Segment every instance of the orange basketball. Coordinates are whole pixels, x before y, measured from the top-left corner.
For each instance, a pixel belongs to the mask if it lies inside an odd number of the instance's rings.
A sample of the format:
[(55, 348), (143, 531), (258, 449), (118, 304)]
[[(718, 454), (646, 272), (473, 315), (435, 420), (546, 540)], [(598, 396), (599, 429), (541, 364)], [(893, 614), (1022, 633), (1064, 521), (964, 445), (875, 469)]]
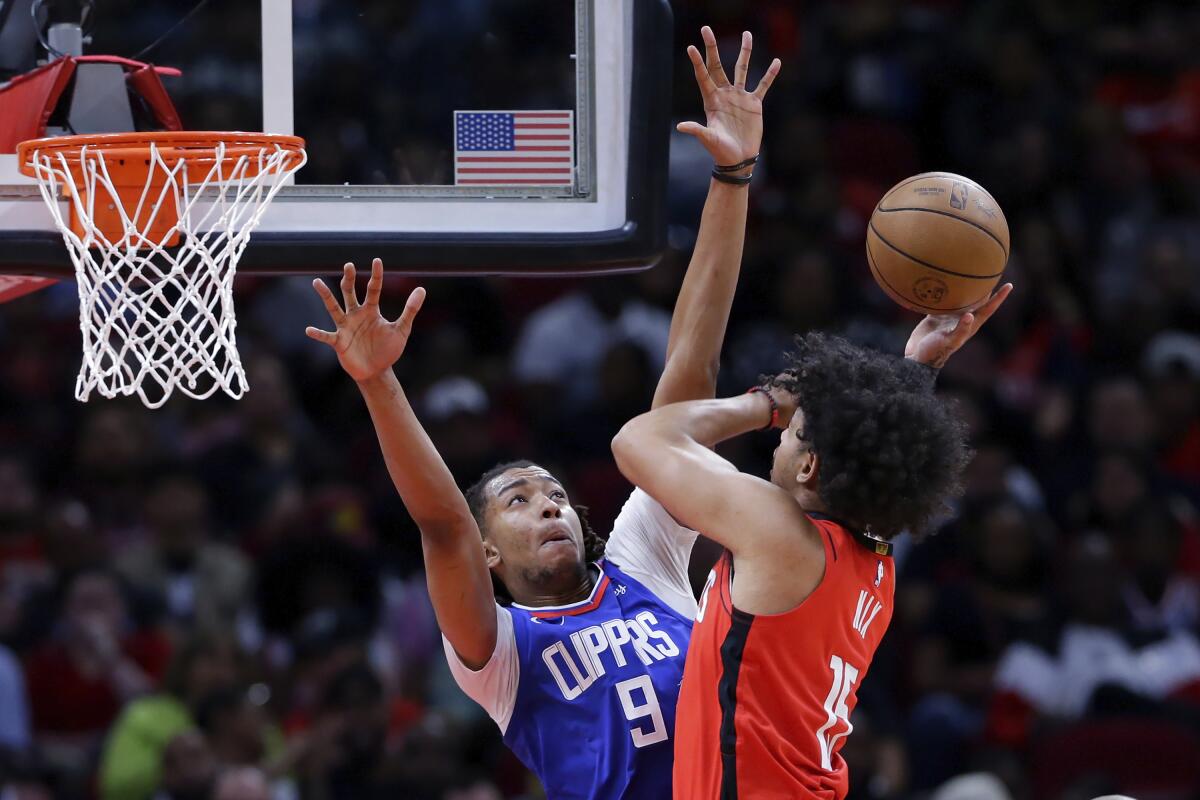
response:
[(866, 254), (873, 276), (882, 289), (900, 305), (922, 314), (956, 314), (975, 308), (989, 297), (1005, 268), (1010, 250), (1008, 224), (996, 200), (980, 185), (963, 176), (942, 172), (930, 172), (911, 177), (895, 185), (884, 195), (872, 214), (866, 238)]

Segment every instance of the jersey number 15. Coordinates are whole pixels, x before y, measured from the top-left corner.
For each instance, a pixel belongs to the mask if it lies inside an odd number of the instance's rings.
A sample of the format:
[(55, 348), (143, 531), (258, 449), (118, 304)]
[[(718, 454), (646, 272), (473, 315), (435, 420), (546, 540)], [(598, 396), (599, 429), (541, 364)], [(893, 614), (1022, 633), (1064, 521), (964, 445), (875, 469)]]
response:
[(847, 699), (859, 677), (859, 670), (838, 656), (832, 655), (829, 666), (833, 674), (832, 685), (824, 703), (824, 709), (827, 715), (827, 721), (816, 733), (821, 752), (822, 767), (826, 770), (832, 770), (832, 758), (840, 741), (850, 734), (853, 728), (849, 720), (849, 713)]

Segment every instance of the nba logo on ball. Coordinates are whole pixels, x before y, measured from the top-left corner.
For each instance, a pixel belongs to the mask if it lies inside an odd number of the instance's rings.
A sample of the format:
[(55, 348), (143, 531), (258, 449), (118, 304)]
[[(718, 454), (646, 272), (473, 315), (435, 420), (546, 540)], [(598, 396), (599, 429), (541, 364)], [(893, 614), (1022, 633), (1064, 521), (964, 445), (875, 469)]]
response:
[(952, 187), (949, 201), (952, 208), (962, 210), (966, 208), (968, 189), (966, 185), (962, 183), (955, 182)]

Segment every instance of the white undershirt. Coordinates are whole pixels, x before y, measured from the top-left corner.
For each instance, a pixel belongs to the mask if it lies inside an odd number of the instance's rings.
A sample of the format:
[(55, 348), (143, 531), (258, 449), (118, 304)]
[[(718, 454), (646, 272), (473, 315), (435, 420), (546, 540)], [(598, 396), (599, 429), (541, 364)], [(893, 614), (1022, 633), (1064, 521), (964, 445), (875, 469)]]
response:
[[(687, 619), (694, 619), (696, 604), (688, 577), (688, 563), (697, 533), (678, 524), (661, 505), (640, 489), (635, 489), (618, 515), (606, 547), (606, 558), (645, 586), (667, 605)], [(509, 610), (497, 604), (497, 639), (495, 648), (487, 663), (476, 671), (464, 665), (444, 635), (443, 644), (452, 675), (462, 690), (483, 707), (503, 732), (507, 729), (515, 704), (520, 672), (513, 622)]]

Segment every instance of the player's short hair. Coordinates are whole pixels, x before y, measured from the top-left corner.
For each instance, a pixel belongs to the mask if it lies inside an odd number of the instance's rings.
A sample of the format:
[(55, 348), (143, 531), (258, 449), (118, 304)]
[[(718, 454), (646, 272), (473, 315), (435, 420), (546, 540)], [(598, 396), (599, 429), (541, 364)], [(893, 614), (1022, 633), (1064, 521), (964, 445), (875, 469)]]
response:
[[(523, 459), (501, 463), (488, 470), (464, 492), (464, 496), (483, 538), (487, 537), (486, 523), (485, 519), (488, 499), (485, 489), (491, 481), (508, 470), (541, 466), (535, 462)], [(585, 561), (590, 563), (598, 560), (604, 556), (606, 543), (591, 527), (588, 516), (588, 506), (572, 504), (581, 524), (583, 535)], [(502, 604), (513, 601), (500, 580), (493, 574), (492, 578), (496, 597)]]
[(888, 540), (905, 529), (920, 536), (933, 519), (949, 511), (948, 501), (962, 493), (961, 476), (970, 459), (966, 425), (948, 404), (933, 392), (933, 370), (914, 362), (855, 345), (840, 337), (815, 332), (795, 337), (795, 347), (786, 357), (787, 369), (766, 381), (793, 394), (806, 419), (803, 433), (820, 459), (817, 493), (831, 515), (865, 526), (871, 534)]

